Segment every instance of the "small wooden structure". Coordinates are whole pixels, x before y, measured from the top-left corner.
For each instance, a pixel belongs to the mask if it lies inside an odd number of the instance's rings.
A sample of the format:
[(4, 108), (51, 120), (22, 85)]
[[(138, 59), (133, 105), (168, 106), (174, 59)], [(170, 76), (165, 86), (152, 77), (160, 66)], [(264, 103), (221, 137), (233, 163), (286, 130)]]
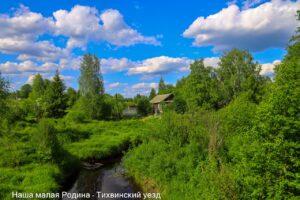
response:
[(150, 100), (151, 105), (152, 103), (153, 112), (154, 114), (158, 114), (163, 112), (163, 104), (166, 104), (167, 105), (172, 103), (173, 101), (174, 95), (171, 93), (167, 94), (164, 94), (155, 96), (152, 100)]

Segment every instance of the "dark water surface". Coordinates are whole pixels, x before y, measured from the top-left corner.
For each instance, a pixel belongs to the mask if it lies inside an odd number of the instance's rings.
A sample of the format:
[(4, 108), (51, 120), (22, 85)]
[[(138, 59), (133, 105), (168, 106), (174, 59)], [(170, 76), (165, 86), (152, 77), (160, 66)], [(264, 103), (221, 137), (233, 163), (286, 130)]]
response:
[[(77, 179), (72, 187), (68, 192), (71, 193), (90, 193), (92, 197), (89, 199), (106, 199), (104, 198), (97, 198), (97, 192), (108, 193), (134, 193), (139, 191), (139, 190), (132, 181), (125, 177), (124, 170), (119, 162), (105, 165), (98, 169), (92, 170), (82, 169)], [(117, 199), (131, 199), (129, 198), (114, 198)], [(69, 198), (63, 198), (63, 200), (67, 200)], [(113, 198), (108, 198), (111, 199)]]

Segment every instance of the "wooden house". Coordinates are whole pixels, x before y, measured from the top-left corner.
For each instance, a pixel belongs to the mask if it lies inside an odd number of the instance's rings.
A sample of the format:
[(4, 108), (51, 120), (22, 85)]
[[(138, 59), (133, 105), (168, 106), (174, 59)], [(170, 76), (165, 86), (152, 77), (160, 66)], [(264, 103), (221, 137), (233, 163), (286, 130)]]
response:
[(159, 114), (163, 112), (163, 106), (164, 104), (167, 105), (172, 103), (173, 101), (174, 95), (170, 93), (171, 94), (164, 94), (155, 96), (151, 101), (150, 99), (150, 103), (152, 104), (153, 113), (155, 114)]

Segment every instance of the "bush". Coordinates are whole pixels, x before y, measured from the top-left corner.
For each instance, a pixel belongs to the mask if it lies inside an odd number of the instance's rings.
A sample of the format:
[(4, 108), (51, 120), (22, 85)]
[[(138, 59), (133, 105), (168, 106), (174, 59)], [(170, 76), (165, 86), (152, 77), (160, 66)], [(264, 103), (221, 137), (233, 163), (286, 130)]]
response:
[(84, 114), (84, 112), (73, 109), (68, 112), (68, 113), (65, 117), (66, 120), (68, 121), (72, 121), (78, 123), (82, 123), (87, 121), (88, 120), (86, 114)]
[(176, 96), (174, 99), (173, 105), (174, 109), (177, 112), (175, 113), (184, 114), (186, 112), (187, 108), (187, 104), (185, 100), (183, 98), (179, 97)]
[(37, 129), (36, 135), (36, 139), (37, 147), (38, 147), (37, 152), (41, 161), (45, 162), (49, 162), (60, 160), (62, 151), (56, 135), (57, 133), (56, 129), (54, 127), (53, 122), (48, 119), (42, 119), (39, 123)]
[(147, 97), (143, 96), (141, 96), (138, 100), (137, 105), (137, 109), (138, 113), (140, 116), (144, 116), (148, 115), (151, 111), (151, 105)]

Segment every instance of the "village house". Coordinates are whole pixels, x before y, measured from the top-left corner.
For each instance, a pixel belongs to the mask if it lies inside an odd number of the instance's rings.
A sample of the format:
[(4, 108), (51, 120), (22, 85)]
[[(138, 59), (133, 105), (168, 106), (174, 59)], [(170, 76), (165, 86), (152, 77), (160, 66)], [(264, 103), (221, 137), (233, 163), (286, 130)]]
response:
[(172, 103), (173, 101), (174, 95), (170, 93), (168, 94), (164, 94), (155, 96), (150, 102), (152, 105), (153, 113), (155, 114), (159, 114), (163, 112), (163, 105), (167, 105)]

